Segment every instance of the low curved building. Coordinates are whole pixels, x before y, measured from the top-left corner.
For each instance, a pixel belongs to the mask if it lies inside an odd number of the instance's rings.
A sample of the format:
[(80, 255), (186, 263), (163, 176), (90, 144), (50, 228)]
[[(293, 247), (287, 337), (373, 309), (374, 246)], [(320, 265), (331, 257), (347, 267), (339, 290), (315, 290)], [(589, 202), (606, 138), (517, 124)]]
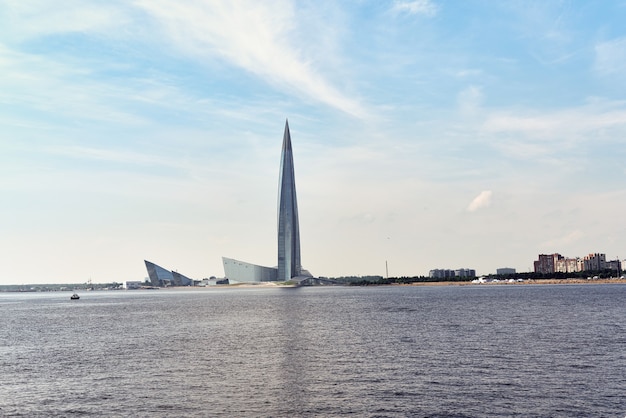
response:
[(226, 278), (241, 282), (256, 282), (277, 281), (278, 273), (278, 269), (274, 268), (261, 266), (233, 259), (222, 257), (225, 275)]

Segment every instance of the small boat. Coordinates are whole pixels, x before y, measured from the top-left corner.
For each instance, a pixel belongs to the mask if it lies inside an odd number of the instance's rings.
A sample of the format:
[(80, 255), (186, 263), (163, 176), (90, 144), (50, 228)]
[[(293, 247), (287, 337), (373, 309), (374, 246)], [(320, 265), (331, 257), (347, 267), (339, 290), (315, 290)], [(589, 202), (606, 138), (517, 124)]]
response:
[(79, 295), (75, 293), (69, 298), (72, 300), (76, 300), (80, 299)]

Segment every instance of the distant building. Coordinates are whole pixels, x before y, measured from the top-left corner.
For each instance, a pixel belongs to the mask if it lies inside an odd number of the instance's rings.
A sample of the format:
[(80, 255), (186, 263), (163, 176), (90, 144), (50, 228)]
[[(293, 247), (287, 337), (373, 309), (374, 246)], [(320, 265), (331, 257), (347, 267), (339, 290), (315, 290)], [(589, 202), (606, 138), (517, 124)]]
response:
[(475, 277), (476, 275), (476, 273), (474, 269), (461, 268), (463, 269), (459, 269), (455, 270), (455, 277)]
[(613, 260), (606, 260), (606, 255), (602, 253), (591, 253), (584, 257), (582, 261), (583, 267), (585, 271), (592, 271), (611, 270), (616, 272), (620, 274), (622, 270), (622, 264), (619, 259)]
[(457, 277), (475, 277), (476, 273), (474, 269), (466, 269), (465, 268), (461, 269), (454, 270), (448, 269), (434, 269), (429, 271), (429, 277), (432, 278), (443, 279), (447, 279)]
[(202, 279), (199, 283), (199, 286), (204, 287), (208, 286), (223, 285), (228, 285), (230, 281), (226, 278), (217, 278), (214, 276), (209, 277), (211, 278), (206, 278)]
[(432, 278), (449, 278), (454, 277), (454, 271), (449, 269), (434, 269), (429, 271), (429, 277)]
[(516, 272), (515, 268), (499, 268), (495, 271), (497, 275), (501, 275), (516, 274)]
[(534, 262), (534, 273), (548, 274), (556, 272), (555, 271), (556, 260), (563, 258), (559, 253), (555, 253), (549, 255), (541, 254), (538, 256), (538, 260)]
[(555, 272), (567, 273), (576, 272), (582, 271), (583, 267), (583, 264), (579, 258), (569, 258), (561, 257), (555, 261)]
[(584, 271), (598, 271), (603, 270), (607, 268), (606, 258), (606, 254), (596, 253), (591, 253), (583, 258), (584, 267)]
[(141, 281), (124, 281), (122, 284), (123, 289), (131, 290), (132, 289), (139, 289), (145, 283)]
[(537, 273), (548, 274), (556, 272), (565, 273), (569, 273), (585, 271), (594, 271), (611, 270), (621, 272), (621, 264), (619, 260), (606, 261), (606, 254), (600, 253), (591, 253), (582, 258), (567, 258), (557, 253), (548, 255), (542, 254), (538, 255), (538, 260), (534, 262), (534, 271)]
[(607, 269), (618, 272), (618, 273), (622, 271), (621, 267), (621, 263), (620, 260), (612, 260), (606, 262), (606, 269)]

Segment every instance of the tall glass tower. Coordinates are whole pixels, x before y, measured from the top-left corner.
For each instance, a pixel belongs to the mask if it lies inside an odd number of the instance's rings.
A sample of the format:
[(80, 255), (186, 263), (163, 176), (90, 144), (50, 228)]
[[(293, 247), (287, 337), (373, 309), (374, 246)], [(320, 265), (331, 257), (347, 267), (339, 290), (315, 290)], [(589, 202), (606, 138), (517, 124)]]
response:
[(279, 180), (278, 213), (278, 281), (287, 281), (294, 277), (300, 276), (302, 272), (300, 250), (300, 242), (298, 214), (292, 148), (288, 121), (286, 121), (283, 140)]

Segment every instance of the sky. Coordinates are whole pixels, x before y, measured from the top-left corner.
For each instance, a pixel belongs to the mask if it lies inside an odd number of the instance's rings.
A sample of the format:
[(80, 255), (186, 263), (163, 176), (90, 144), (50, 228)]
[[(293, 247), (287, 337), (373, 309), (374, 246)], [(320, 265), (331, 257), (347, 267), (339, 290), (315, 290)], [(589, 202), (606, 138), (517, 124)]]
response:
[(145, 279), (145, 259), (195, 279), (223, 275), (222, 256), (268, 266), (276, 266), (278, 174), (284, 122), (289, 119), (294, 156), (303, 266), (316, 276), (385, 275), (392, 277), (428, 275), (429, 270), (469, 268), (484, 276), (504, 266), (530, 272), (538, 254), (558, 253), (571, 258), (599, 252), (611, 259), (626, 258), (626, 0), (571, 1), (319, 0), (185, 0), (56, 0), (3, 0), (0, 11), (0, 284), (104, 282)]

